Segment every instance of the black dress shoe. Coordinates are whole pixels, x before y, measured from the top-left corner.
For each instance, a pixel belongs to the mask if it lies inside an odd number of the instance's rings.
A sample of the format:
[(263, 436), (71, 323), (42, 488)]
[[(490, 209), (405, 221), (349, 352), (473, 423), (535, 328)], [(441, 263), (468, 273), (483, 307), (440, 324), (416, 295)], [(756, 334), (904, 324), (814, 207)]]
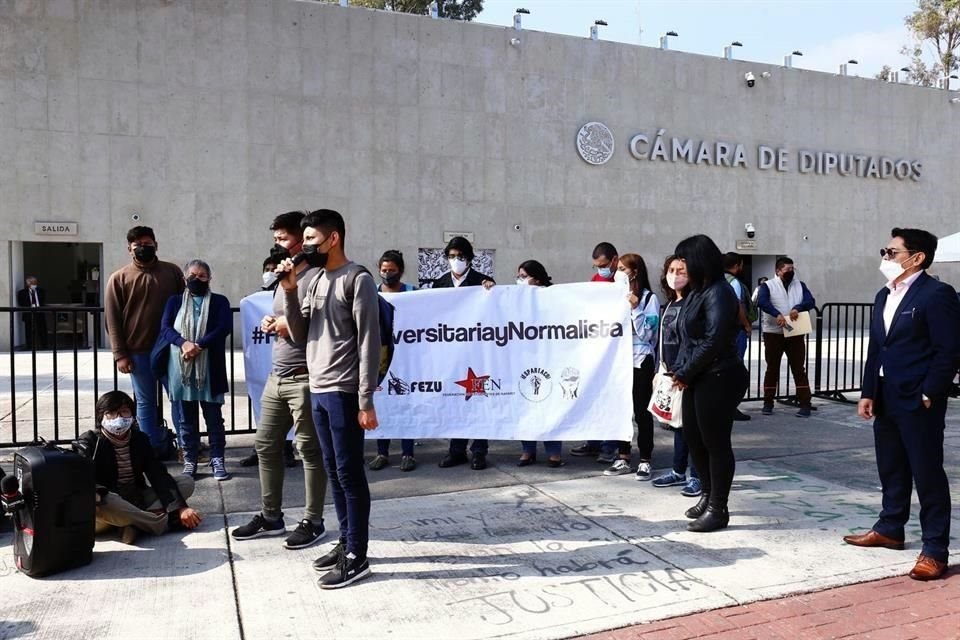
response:
[(244, 467), (258, 466), (258, 455), (256, 451), (253, 451), (250, 455), (240, 460), (240, 466)]
[(528, 458), (522, 458), (518, 460), (517, 467), (523, 467), (528, 466), (536, 463), (536, 456), (532, 456)]
[(726, 528), (729, 523), (729, 513), (726, 507), (719, 507), (709, 506), (701, 516), (688, 524), (688, 531), (695, 532), (710, 532)]
[(468, 463), (468, 459), (465, 453), (450, 453), (440, 461), (438, 466), (442, 468), (448, 468)]
[(702, 516), (708, 507), (709, 501), (709, 493), (704, 491), (701, 496), (697, 504), (685, 511), (685, 517), (692, 519), (696, 519)]
[(475, 453), (473, 457), (470, 465), (472, 470), (483, 470), (487, 468), (486, 454)]

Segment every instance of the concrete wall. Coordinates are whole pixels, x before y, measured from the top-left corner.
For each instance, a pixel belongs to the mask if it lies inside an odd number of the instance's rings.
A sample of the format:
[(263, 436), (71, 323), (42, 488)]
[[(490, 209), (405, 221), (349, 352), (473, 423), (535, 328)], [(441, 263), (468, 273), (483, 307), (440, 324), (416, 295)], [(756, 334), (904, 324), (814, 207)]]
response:
[[(960, 168), (957, 151), (959, 109), (940, 91), (571, 37), (287, 0), (0, 0), (0, 238), (13, 241), (44, 240), (32, 231), (36, 220), (78, 221), (79, 236), (53, 239), (104, 243), (105, 274), (127, 261), (123, 237), (135, 212), (158, 231), (161, 257), (179, 262), (201, 256), (213, 265), (215, 285), (235, 302), (259, 284), (260, 263), (271, 243), (267, 226), (273, 214), (295, 208), (335, 207), (348, 217), (347, 254), (370, 265), (387, 248), (401, 248), (412, 266), (417, 248), (442, 246), (444, 230), (474, 231), (477, 246), (496, 249), (497, 279), (510, 283), (520, 261), (534, 257), (545, 263), (557, 282), (590, 277), (590, 251), (602, 239), (644, 255), (654, 271), (678, 240), (694, 232), (708, 233), (726, 250), (744, 237), (744, 222), (756, 224), (758, 255), (791, 254), (819, 301), (869, 300), (881, 283), (877, 253), (894, 224), (922, 226), (942, 235), (956, 231)], [(633, 159), (626, 149), (635, 132), (652, 136), (659, 128), (684, 139), (743, 143), (752, 157), (760, 144), (807, 149), (912, 158), (924, 163), (921, 182), (775, 172), (730, 168)], [(616, 135), (617, 152), (606, 165), (592, 167), (578, 157), (574, 139), (581, 124), (602, 120)], [(10, 293), (9, 249), (0, 246), (0, 296)], [(743, 81), (747, 70), (759, 76), (752, 90)], [(940, 270), (955, 283), (959, 272)]]

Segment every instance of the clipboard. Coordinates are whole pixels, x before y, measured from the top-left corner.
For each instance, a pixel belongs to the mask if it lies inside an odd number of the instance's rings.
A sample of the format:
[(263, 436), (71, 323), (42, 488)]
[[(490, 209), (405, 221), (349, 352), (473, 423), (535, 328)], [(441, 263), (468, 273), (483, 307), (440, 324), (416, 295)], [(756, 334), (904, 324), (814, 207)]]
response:
[(792, 320), (787, 316), (787, 322), (783, 329), (783, 334), (786, 338), (805, 335), (812, 333), (812, 327), (810, 315), (809, 311), (799, 312), (797, 320)]

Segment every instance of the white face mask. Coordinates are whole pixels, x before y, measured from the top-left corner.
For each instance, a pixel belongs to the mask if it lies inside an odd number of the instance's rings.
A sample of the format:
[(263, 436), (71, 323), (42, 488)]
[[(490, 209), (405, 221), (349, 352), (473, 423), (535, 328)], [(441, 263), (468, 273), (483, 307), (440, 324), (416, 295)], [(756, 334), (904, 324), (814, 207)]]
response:
[(629, 286), (629, 277), (626, 272), (619, 270), (614, 273), (614, 282), (615, 282), (624, 286)]
[(879, 268), (881, 272), (888, 281), (892, 282), (902, 275), (905, 271), (902, 265), (892, 260), (882, 259)]
[(115, 436), (121, 436), (128, 432), (132, 426), (134, 419), (133, 417), (119, 417), (112, 419), (103, 419), (102, 424), (102, 428)]
[(448, 260), (449, 265), (451, 270), (454, 274), (459, 276), (463, 274), (467, 269), (467, 262), (462, 258), (452, 258)]
[(674, 291), (679, 291), (685, 288), (688, 283), (688, 276), (669, 273), (666, 276), (667, 285)]
[(268, 287), (273, 284), (276, 279), (276, 275), (271, 271), (267, 271), (262, 274), (262, 281), (264, 287)]
[(518, 277), (515, 283), (519, 286), (528, 286), (529, 284), (528, 280), (524, 278), (520, 278)]

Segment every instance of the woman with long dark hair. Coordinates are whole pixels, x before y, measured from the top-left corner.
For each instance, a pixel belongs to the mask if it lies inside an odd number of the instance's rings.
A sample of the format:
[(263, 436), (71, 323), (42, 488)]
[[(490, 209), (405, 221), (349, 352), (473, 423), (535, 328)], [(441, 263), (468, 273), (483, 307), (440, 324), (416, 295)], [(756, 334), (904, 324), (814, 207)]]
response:
[(688, 531), (707, 532), (725, 528), (729, 523), (728, 500), (735, 469), (735, 460), (731, 442), (733, 420), (736, 408), (742, 399), (748, 386), (748, 373), (737, 353), (736, 339), (739, 302), (736, 295), (724, 278), (721, 252), (712, 239), (702, 234), (687, 238), (676, 246), (675, 255), (686, 263), (690, 293), (686, 296), (677, 321), (680, 344), (673, 372), (675, 386), (684, 389), (682, 408), (684, 433), (695, 465), (700, 472), (703, 492), (699, 503), (686, 511), (686, 516), (695, 520), (688, 525)]
[[(654, 443), (653, 432), (653, 418), (646, 408), (651, 398), (656, 356), (656, 345), (660, 316), (660, 304), (650, 285), (648, 273), (644, 259), (637, 253), (627, 253), (619, 257), (617, 269), (627, 281), (629, 292), (627, 297), (631, 307), (633, 367), (633, 380), (632, 395), (635, 421), (637, 425), (637, 444), (639, 455), (639, 462), (636, 472), (636, 479), (642, 481), (651, 480), (651, 462)], [(618, 455), (610, 467), (603, 472), (606, 476), (624, 475), (630, 473), (631, 445), (630, 441), (605, 441), (601, 449), (611, 455), (615, 447)]]

